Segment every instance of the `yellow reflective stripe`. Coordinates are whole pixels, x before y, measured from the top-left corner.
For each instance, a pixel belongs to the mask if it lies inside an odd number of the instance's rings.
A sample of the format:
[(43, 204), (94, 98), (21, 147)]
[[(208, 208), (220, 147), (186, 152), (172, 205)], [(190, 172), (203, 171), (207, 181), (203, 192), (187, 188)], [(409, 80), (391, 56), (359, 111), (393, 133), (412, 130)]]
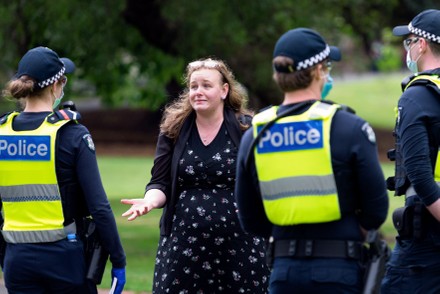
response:
[(436, 164), (435, 162), (434, 178), (436, 182), (440, 182), (440, 150), (439, 148), (437, 155)]
[(333, 174), (329, 175), (323, 176), (302, 176), (286, 178), (277, 179), (270, 181), (261, 181), (260, 186), (263, 197), (263, 199), (268, 201), (297, 196), (314, 196), (334, 194), (337, 193), (335, 182)]
[(408, 89), (407, 88), (411, 86), (413, 82), (417, 81), (418, 80), (428, 80), (435, 84), (440, 90), (440, 83), (439, 76), (437, 75), (419, 75), (414, 78), (405, 86), (404, 91)]

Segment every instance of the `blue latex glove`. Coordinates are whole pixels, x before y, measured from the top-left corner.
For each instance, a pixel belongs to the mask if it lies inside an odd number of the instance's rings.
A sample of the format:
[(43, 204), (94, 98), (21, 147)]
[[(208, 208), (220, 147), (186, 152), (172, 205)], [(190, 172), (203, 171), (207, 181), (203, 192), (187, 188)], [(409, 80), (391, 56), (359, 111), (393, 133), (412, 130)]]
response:
[(124, 286), (126, 282), (126, 275), (125, 268), (112, 268), (111, 272), (112, 282), (112, 284), (115, 277), (117, 280), (116, 289), (115, 287), (114, 294), (121, 294), (123, 290)]

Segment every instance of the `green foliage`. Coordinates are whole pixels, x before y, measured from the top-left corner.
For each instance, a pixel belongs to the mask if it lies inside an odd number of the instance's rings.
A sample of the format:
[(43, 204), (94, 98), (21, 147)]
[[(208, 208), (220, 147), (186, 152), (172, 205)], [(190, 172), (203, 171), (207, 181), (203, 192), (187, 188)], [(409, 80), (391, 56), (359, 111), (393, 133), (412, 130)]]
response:
[[(226, 61), (234, 71), (238, 79), (249, 91), (253, 109), (276, 103), (280, 94), (271, 79), (272, 72), (271, 63), (273, 46), (280, 35), (291, 28), (308, 27), (319, 31), (330, 44), (337, 45), (342, 49), (343, 59), (337, 73), (366, 71), (370, 69), (373, 41), (384, 42), (382, 57), (377, 64), (381, 71), (395, 70), (398, 66), (396, 44), (385, 42), (383, 32), (389, 32), (396, 21), (395, 12), (397, 8), (415, 9), (408, 1), (356, 0), (318, 0), (314, 1), (268, 0), (234, 0), (202, 1), (170, 0), (165, 1), (105, 0), (57, 0), (22, 0), (18, 1), (4, 1), (0, 7), (0, 48), (2, 55), (0, 66), (0, 82), (4, 83), (12, 76), (20, 58), (28, 49), (40, 45), (51, 47), (59, 53), (74, 60), (78, 69), (70, 80), (68, 92), (71, 96), (99, 96), (105, 105), (157, 109), (178, 93), (179, 86), (186, 62), (208, 56), (216, 56)], [(149, 10), (128, 11), (134, 18), (129, 22), (124, 19), (128, 9), (144, 8), (155, 9), (153, 15), (145, 15)], [(417, 5), (417, 9), (427, 8), (432, 1), (423, 1)]]
[[(12, 75), (22, 55), (29, 49), (40, 45), (49, 47), (58, 52), (60, 56), (66, 56), (72, 59), (77, 65), (77, 70), (70, 80), (74, 84), (75, 80), (87, 81), (86, 88), (94, 94), (100, 96), (104, 104), (133, 107), (147, 107), (153, 109), (158, 108), (166, 99), (165, 85), (168, 81), (181, 75), (182, 69), (182, 63), (179, 58), (172, 57), (153, 47), (144, 41), (137, 31), (122, 20), (121, 12), (124, 8), (124, 1), (114, 0), (98, 0), (94, 1), (82, 0), (73, 1), (65, 0), (54, 1), (46, 0), (22, 0), (20, 1), (9, 1), (0, 6), (0, 29), (4, 32), (1, 36), (13, 36), (1, 40), (0, 49), (4, 58), (4, 63), (0, 63), (2, 73), (6, 72), (5, 76), (0, 76), (3, 85)], [(78, 87), (72, 87), (73, 95), (83, 96)]]
[(385, 45), (381, 48), (381, 54), (379, 58), (377, 60), (377, 67), (380, 72), (390, 72), (395, 71), (401, 68), (402, 65), (400, 52), (395, 46)]

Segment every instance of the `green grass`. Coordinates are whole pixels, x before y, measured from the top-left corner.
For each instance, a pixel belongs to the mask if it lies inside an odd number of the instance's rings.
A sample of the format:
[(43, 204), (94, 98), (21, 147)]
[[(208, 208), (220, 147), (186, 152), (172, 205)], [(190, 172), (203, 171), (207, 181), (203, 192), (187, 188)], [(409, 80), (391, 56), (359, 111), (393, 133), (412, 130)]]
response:
[[(155, 257), (159, 236), (159, 221), (161, 210), (155, 210), (144, 216), (133, 221), (128, 221), (121, 215), (131, 206), (121, 204), (120, 200), (126, 198), (142, 198), (144, 193), (145, 186), (150, 178), (150, 171), (153, 162), (153, 158), (135, 157), (116, 157), (98, 156), (98, 162), (104, 187), (114, 212), (123, 246), (127, 256), (127, 266), (126, 270), (127, 282), (125, 289), (133, 291), (137, 293), (144, 293), (151, 290)], [(109, 288), (111, 264), (108, 262), (100, 288)]]
[(365, 76), (361, 76), (356, 78), (335, 78), (334, 87), (327, 98), (338, 103), (347, 105), (353, 108), (359, 116), (367, 120), (372, 126), (376, 128), (393, 129), (395, 120), (395, 113), (394, 109), (401, 94), (401, 89), (400, 84), (402, 80), (408, 73), (400, 73), (377, 74)]

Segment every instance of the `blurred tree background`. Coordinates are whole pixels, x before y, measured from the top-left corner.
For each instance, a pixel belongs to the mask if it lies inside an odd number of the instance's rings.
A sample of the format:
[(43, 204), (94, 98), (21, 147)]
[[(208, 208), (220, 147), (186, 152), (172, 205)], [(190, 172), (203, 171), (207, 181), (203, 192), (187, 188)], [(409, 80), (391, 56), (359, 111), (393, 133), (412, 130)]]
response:
[(218, 0), (212, 1), (160, 0), (57, 0), (0, 0), (0, 59), (0, 83), (5, 84), (13, 74), (22, 55), (29, 49), (40, 45), (52, 48), (62, 56), (70, 57), (77, 64), (77, 70), (70, 80), (68, 93), (75, 98), (97, 97), (103, 106), (115, 108), (143, 108), (155, 112), (180, 93), (182, 86), (182, 76), (186, 63), (202, 57), (213, 56), (223, 59), (230, 65), (239, 81), (249, 90), (250, 106), (255, 109), (278, 102), (281, 94), (271, 80), (271, 62), (273, 46), (280, 35), (290, 29), (297, 27), (309, 27), (317, 30), (324, 36), (329, 44), (339, 46), (343, 53), (343, 61), (335, 67), (335, 75), (349, 75), (373, 71), (394, 71), (403, 67), (401, 39), (391, 36), (391, 28), (396, 25), (407, 24), (417, 13), (428, 8), (440, 8), (439, 2), (432, 0), (317, 0), (313, 1), (271, 0)]

